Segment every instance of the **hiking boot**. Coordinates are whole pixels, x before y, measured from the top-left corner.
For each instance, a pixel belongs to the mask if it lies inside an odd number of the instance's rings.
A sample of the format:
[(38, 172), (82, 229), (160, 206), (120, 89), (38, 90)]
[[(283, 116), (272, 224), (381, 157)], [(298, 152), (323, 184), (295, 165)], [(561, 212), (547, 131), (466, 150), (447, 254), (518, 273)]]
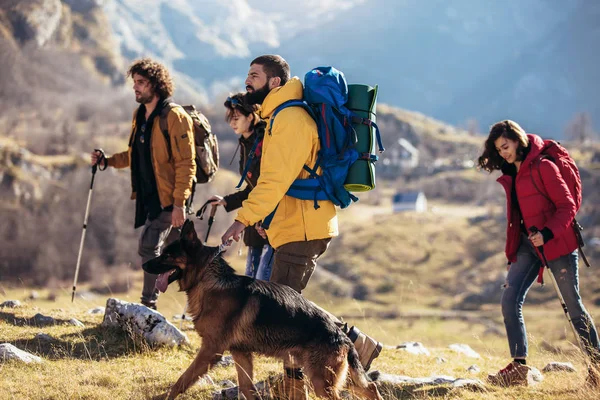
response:
[(588, 375), (587, 375), (585, 383), (589, 386), (593, 388), (600, 388), (600, 370), (595, 366), (589, 366), (588, 369)]
[(299, 369), (293, 369), (285, 368), (285, 373), (269, 379), (269, 383), (270, 387), (269, 392), (270, 396), (274, 399), (285, 400), (308, 400), (308, 390), (304, 382), (302, 371)]
[(504, 387), (521, 385), (526, 386), (532, 385), (541, 380), (541, 374), (536, 370), (526, 365), (513, 361), (504, 368), (500, 370), (497, 374), (490, 374), (487, 379), (491, 384)]
[(383, 347), (381, 343), (376, 341), (362, 332), (354, 326), (347, 330), (347, 323), (341, 328), (351, 340), (353, 343), (358, 353), (360, 361), (365, 371), (368, 371), (373, 360), (378, 357)]
[(141, 304), (151, 309), (156, 310), (157, 310), (156, 302), (151, 302), (143, 301), (142, 299)]

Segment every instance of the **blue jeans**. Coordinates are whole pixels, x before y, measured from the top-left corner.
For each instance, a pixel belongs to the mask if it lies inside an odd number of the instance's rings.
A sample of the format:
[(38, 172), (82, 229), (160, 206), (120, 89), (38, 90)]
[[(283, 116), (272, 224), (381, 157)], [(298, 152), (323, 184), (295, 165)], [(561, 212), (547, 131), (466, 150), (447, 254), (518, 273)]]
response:
[[(502, 296), (502, 311), (512, 358), (527, 358), (527, 336), (522, 311), (522, 307), (527, 293), (537, 277), (541, 263), (534, 247), (524, 234), (517, 255), (517, 261), (511, 265), (507, 278), (507, 285)], [(548, 262), (550, 270), (555, 278), (568, 310), (571, 320), (579, 335), (585, 348), (594, 361), (598, 361), (600, 352), (598, 335), (592, 319), (583, 305), (579, 292), (578, 271), (578, 254), (577, 250), (572, 253)]]
[(248, 245), (248, 252), (246, 266), (245, 275), (261, 280), (268, 281), (270, 280), (271, 272), (274, 259), (273, 248), (269, 245), (253, 247)]

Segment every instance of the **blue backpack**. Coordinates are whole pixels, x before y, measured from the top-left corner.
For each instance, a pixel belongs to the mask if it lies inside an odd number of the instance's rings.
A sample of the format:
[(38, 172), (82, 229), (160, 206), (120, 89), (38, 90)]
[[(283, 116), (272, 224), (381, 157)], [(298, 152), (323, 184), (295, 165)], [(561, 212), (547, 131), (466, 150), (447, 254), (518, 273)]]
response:
[[(303, 107), (315, 121), (317, 125), (321, 148), (318, 153), (315, 165), (311, 167), (304, 164), (304, 169), (310, 173), (309, 177), (305, 179), (296, 179), (285, 194), (303, 200), (313, 200), (315, 209), (319, 209), (318, 200), (328, 200), (343, 209), (349, 206), (353, 202), (357, 202), (358, 198), (348, 191), (344, 186), (350, 166), (360, 158), (375, 162), (379, 157), (374, 154), (359, 154), (355, 146), (357, 142), (357, 136), (352, 124), (363, 124), (374, 127), (380, 152), (384, 151), (378, 127), (375, 123), (368, 119), (358, 117), (346, 107), (348, 100), (348, 87), (344, 74), (333, 67), (318, 67), (305, 74), (304, 83), (303, 100), (291, 100), (283, 103), (275, 109), (270, 119), (269, 132), (272, 128), (278, 113), (289, 107)], [(248, 161), (237, 188), (241, 187), (251, 160)], [(263, 222), (263, 227), (267, 227), (275, 212), (273, 212)], [(321, 167), (321, 175), (316, 174)], [(251, 156), (256, 152), (252, 149)]]

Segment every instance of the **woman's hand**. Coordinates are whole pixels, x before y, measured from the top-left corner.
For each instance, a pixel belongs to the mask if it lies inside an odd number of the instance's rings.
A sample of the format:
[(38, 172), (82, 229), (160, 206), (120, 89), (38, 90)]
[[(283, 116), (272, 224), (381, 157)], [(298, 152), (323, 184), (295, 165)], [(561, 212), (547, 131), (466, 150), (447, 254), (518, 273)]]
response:
[(259, 222), (255, 224), (255, 228), (259, 234), (263, 239), (267, 239), (266, 231), (265, 230), (262, 226), (262, 222)]
[(214, 195), (207, 200), (214, 206), (221, 206), (225, 207), (227, 204), (223, 197), (218, 195)]
[(535, 247), (539, 247), (544, 245), (544, 239), (542, 234), (540, 233), (542, 232), (536, 232), (534, 233), (530, 233), (530, 236), (529, 234), (528, 238), (532, 243)]

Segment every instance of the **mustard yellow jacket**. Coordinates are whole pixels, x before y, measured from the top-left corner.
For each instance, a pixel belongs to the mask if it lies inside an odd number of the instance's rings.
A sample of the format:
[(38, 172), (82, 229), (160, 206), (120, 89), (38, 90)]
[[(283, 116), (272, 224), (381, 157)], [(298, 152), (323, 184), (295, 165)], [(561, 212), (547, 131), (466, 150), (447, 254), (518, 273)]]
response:
[[(338, 235), (338, 224), (335, 206), (331, 201), (318, 201), (320, 208), (314, 209), (314, 200), (306, 201), (290, 197), (284, 194), (296, 178), (307, 178), (309, 173), (302, 168), (305, 164), (310, 167), (314, 166), (320, 146), (316, 124), (307, 112), (300, 107), (289, 107), (277, 114), (270, 132), (270, 121), (268, 120), (264, 138), (261, 163), (261, 172), (257, 185), (250, 193), (248, 199), (243, 202), (236, 219), (247, 226), (263, 220), (278, 206), (267, 235), (272, 246), (276, 248), (291, 242), (330, 238)], [(283, 86), (271, 90), (262, 104), (261, 115), (263, 119), (269, 119), (277, 107), (286, 101), (302, 98), (303, 85), (298, 78), (294, 77)]]
[[(167, 123), (171, 150), (170, 154), (165, 137), (161, 131), (158, 116), (153, 121), (151, 140), (151, 152), (153, 169), (160, 201), (162, 208), (172, 205), (183, 207), (185, 201), (191, 194), (191, 190), (196, 171), (193, 126), (192, 120), (182, 107), (173, 107), (167, 117)], [(117, 168), (130, 167), (133, 141), (136, 130), (137, 109), (134, 113), (128, 151), (115, 154), (107, 159), (108, 165)], [(136, 194), (132, 189), (131, 199), (135, 199)]]

